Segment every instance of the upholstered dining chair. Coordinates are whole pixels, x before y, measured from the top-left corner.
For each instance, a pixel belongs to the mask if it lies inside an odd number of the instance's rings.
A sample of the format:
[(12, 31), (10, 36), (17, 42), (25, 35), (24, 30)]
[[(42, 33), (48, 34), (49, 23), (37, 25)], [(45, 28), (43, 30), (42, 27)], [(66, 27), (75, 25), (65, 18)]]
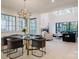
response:
[[(45, 46), (46, 48), (46, 39), (39, 37), (41, 38), (32, 39), (32, 47), (33, 51), (32, 49), (32, 55), (36, 56), (37, 57), (42, 57), (44, 53), (45, 55), (46, 53), (45, 49), (46, 50)], [(42, 51), (42, 54), (40, 55), (34, 53), (34, 50), (38, 50), (41, 54)]]
[[(23, 40), (14, 38), (13, 37), (9, 37), (7, 40), (7, 46), (8, 50), (6, 51), (8, 51), (7, 56), (11, 59), (12, 57), (9, 56), (12, 56), (10, 55), (14, 53), (10, 52), (10, 50), (13, 50), (11, 49), (16, 50), (15, 54), (18, 50), (18, 48), (21, 48), (22, 52), (22, 54), (23, 56)], [(16, 58), (20, 56), (21, 56), (21, 55), (15, 57), (14, 58)]]
[[(5, 36), (1, 38), (1, 50), (3, 53), (7, 53), (7, 40), (8, 36)], [(6, 47), (6, 48), (5, 49), (5, 47)]]

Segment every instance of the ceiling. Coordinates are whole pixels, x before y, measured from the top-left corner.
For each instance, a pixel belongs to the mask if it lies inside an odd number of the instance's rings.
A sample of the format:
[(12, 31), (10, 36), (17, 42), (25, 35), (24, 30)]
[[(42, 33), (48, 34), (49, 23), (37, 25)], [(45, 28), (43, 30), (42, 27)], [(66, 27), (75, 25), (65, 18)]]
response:
[[(52, 4), (52, 0), (26, 0), (25, 4), (26, 2), (26, 9), (27, 9), (33, 14), (38, 14), (52, 11), (58, 9), (66, 7), (70, 7), (77, 6), (78, 2), (78, 0), (55, 0)], [(19, 11), (22, 7), (23, 9), (24, 1), (22, 0), (2, 0), (1, 3), (1, 8), (3, 8), (13, 11)]]

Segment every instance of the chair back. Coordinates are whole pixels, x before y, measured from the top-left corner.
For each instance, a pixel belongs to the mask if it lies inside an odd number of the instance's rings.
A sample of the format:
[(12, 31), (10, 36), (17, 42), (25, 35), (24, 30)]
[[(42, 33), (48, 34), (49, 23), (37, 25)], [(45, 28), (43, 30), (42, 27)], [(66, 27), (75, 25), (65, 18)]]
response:
[(8, 45), (6, 46), (10, 49), (14, 49), (18, 48), (23, 47), (23, 40), (17, 39), (15, 40), (8, 40)]

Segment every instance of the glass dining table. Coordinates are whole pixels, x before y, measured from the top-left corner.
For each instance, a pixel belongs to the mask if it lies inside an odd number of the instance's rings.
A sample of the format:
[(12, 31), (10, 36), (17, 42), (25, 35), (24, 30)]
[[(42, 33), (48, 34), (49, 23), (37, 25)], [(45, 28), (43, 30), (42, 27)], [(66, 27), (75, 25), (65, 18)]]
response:
[(27, 51), (27, 55), (29, 55), (29, 51), (35, 50), (32, 48), (32, 40), (36, 38), (33, 36), (34, 37), (29, 36), (31, 37), (25, 37), (24, 40), (25, 44), (24, 44)]
[[(15, 35), (10, 35), (9, 37), (13, 39), (19, 39), (23, 40), (24, 45), (27, 51), (27, 55), (29, 55), (29, 51), (32, 51), (37, 49), (33, 49), (32, 46), (32, 40), (34, 40), (41, 35), (26, 35), (28, 36), (14, 34)], [(8, 40), (9, 40), (9, 39), (8, 38)], [(24, 42), (25, 42), (25, 43), (24, 44)]]

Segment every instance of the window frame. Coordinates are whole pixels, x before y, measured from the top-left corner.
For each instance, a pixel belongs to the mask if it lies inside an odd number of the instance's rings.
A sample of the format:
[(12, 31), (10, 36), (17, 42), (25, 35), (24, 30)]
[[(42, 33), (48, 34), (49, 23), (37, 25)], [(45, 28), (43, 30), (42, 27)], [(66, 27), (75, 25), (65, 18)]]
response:
[[(8, 28), (6, 28), (7, 30), (2, 31), (2, 29), (3, 25), (1, 24), (1, 32), (16, 32), (17, 30), (17, 26), (18, 28), (17, 23), (17, 19), (16, 21), (17, 17), (16, 16), (10, 15), (5, 14), (1, 13), (1, 18), (3, 14), (4, 18), (5, 19), (6, 19), (5, 16), (9, 17), (8, 18), (8, 22), (7, 20), (4, 21), (7, 21), (7, 25), (5, 26), (4, 24), (4, 26)], [(11, 16), (12, 18), (14, 20), (11, 20)], [(2, 23), (2, 17), (1, 19), (1, 23)], [(17, 18), (22, 18), (23, 17), (19, 17)], [(26, 26), (25, 24), (24, 27)], [(11, 31), (10, 29), (11, 26)], [(20, 27), (19, 30), (20, 32)], [(20, 20), (21, 19), (19, 19), (19, 20)], [(26, 25), (26, 22), (25, 23)]]

